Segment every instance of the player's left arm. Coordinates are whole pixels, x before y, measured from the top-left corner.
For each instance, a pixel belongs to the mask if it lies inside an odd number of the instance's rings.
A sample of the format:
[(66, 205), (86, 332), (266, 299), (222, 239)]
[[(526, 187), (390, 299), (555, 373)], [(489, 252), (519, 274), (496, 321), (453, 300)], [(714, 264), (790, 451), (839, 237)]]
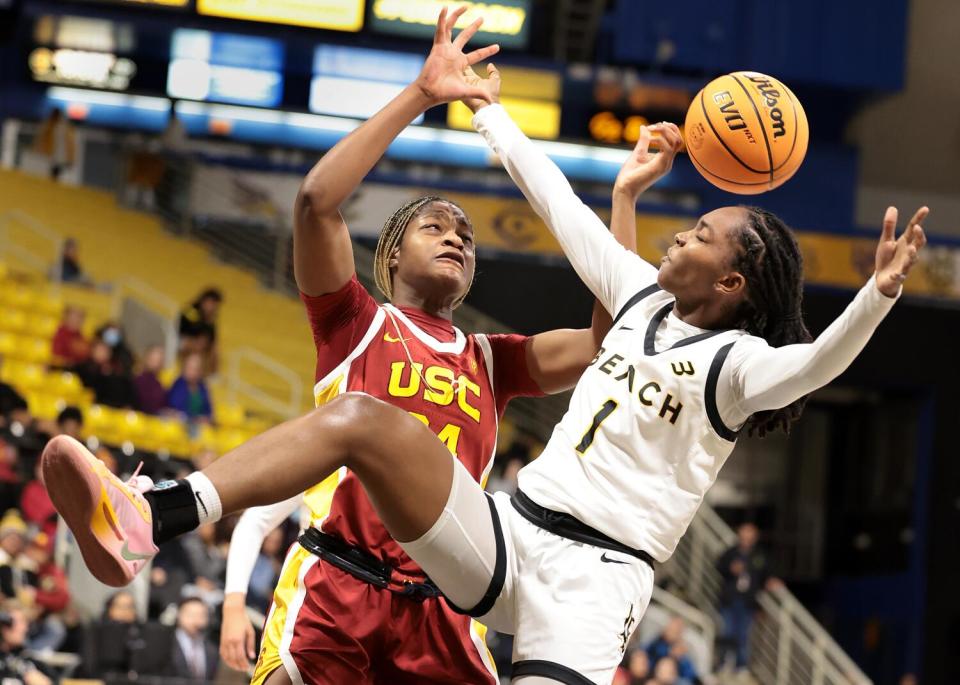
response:
[(927, 240), (921, 225), (929, 211), (925, 206), (916, 212), (900, 237), (896, 238), (897, 209), (890, 206), (886, 212), (875, 259), (876, 271), (844, 312), (811, 343), (787, 345), (775, 348), (760, 345), (735, 345), (731, 353), (731, 376), (736, 416), (723, 415), (724, 420), (731, 419), (729, 425), (737, 425), (755, 412), (782, 408), (811, 392), (826, 385), (846, 370), (865, 346), (900, 294), (901, 287)]

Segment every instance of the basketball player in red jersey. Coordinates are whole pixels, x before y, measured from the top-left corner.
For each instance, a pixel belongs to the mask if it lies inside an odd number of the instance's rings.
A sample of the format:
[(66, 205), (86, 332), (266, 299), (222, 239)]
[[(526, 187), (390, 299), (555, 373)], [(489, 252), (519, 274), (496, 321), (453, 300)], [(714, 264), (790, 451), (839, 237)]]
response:
[[(475, 257), (472, 225), (460, 206), (437, 197), (423, 197), (403, 205), (386, 221), (378, 244), (375, 263), (377, 285), (390, 302), (380, 307), (356, 278), (349, 232), (339, 210), (396, 136), (434, 101), (455, 99), (467, 94), (465, 83), (447, 72), (451, 58), (474, 63), (496, 52), (496, 46), (463, 55), (462, 48), (479, 27), (479, 20), (451, 41), (451, 30), (464, 8), (440, 18), (434, 47), (418, 80), (325, 155), (305, 178), (295, 207), (294, 270), (317, 348), (315, 399), (318, 406), (345, 392), (360, 391), (411, 412), (433, 431), (478, 482), (485, 483), (495, 455), (498, 421), (511, 397), (557, 392), (573, 386), (596, 352), (610, 322), (598, 307), (591, 329), (551, 331), (530, 337), (515, 335), (465, 335), (451, 324), (453, 309), (464, 299), (474, 276)], [(356, 476), (343, 469), (299, 497), (246, 515), (266, 524), (233, 542), (252, 549), (233, 550), (253, 560), (263, 534), (300, 506), (308, 512), (312, 531), (288, 553), (265, 629), (253, 683), (496, 683), (495, 669), (484, 641), (485, 628), (446, 605), (423, 573), (387, 533)], [(224, 657), (235, 667), (245, 664), (253, 630), (242, 610), (249, 569), (235, 588), (229, 578), (224, 613)]]

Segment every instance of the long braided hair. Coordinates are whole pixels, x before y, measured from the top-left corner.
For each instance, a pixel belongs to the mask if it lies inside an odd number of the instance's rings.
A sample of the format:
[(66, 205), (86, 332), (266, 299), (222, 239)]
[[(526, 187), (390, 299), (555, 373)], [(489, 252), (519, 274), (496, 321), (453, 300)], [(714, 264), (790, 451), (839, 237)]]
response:
[[(376, 286), (389, 302), (393, 297), (393, 280), (389, 263), (392, 255), (401, 242), (408, 224), (416, 217), (421, 210), (435, 202), (444, 202), (458, 208), (466, 218), (466, 214), (458, 204), (448, 199), (437, 196), (424, 196), (407, 202), (395, 211), (386, 221), (380, 233), (374, 256), (374, 273)], [(453, 308), (458, 307), (465, 299), (472, 285), (472, 279), (466, 289), (453, 304)]]
[[(774, 214), (758, 207), (744, 207), (748, 214), (748, 220), (738, 237), (740, 250), (733, 266), (746, 278), (748, 295), (736, 312), (737, 326), (751, 334), (763, 338), (773, 347), (810, 342), (813, 338), (804, 323), (802, 313), (803, 283), (803, 260), (801, 251), (790, 229)], [(807, 400), (805, 396), (780, 409), (757, 412), (747, 422), (748, 435), (756, 434), (761, 437), (777, 428), (789, 433), (790, 425), (799, 418)]]

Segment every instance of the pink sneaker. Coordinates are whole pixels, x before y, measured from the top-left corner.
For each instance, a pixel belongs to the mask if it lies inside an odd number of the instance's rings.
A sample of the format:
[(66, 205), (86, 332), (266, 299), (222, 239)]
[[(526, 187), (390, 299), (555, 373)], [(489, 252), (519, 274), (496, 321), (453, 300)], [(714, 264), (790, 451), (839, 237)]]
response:
[(41, 474), (52, 502), (75, 536), (84, 560), (91, 573), (104, 584), (116, 587), (127, 585), (158, 551), (152, 539), (152, 512), (142, 493), (153, 485), (146, 477), (134, 477), (127, 485), (110, 472), (106, 465), (92, 454), (78, 441), (67, 436), (57, 436), (50, 440), (41, 457)]

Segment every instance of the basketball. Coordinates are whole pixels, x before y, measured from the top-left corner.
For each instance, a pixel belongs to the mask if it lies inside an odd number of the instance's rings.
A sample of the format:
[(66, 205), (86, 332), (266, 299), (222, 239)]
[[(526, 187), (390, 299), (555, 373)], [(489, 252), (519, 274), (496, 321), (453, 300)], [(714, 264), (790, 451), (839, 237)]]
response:
[(807, 149), (809, 134), (808, 123), (802, 105), (786, 85), (774, 78), (757, 72), (741, 71), (718, 77), (705, 86), (695, 97), (688, 110), (685, 121), (686, 150), (698, 171), (713, 185), (735, 194), (756, 194), (776, 188), (792, 177), (802, 163)]

